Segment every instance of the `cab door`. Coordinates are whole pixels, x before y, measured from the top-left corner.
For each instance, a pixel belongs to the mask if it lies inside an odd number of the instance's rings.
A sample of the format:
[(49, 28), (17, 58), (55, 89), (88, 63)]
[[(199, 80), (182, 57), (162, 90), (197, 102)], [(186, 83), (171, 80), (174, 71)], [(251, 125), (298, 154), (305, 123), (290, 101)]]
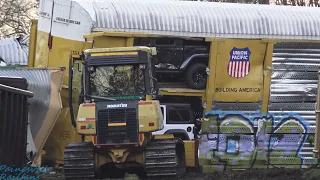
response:
[(79, 105), (79, 104), (83, 102), (83, 96), (80, 95), (83, 94), (83, 82), (82, 73), (83, 67), (82, 60), (80, 55), (71, 55), (69, 61), (69, 81), (68, 85), (69, 91), (68, 89), (69, 95), (69, 102), (70, 112), (72, 124), (75, 128), (76, 126), (76, 122), (75, 120), (78, 113)]

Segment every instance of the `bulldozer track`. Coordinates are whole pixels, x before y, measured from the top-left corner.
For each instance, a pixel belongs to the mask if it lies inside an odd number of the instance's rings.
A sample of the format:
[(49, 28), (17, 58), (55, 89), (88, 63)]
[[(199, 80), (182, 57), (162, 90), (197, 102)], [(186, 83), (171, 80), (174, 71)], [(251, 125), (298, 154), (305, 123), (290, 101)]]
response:
[(95, 179), (95, 171), (94, 150), (94, 146), (92, 142), (75, 142), (66, 146), (64, 153), (64, 168), (65, 178), (68, 179), (85, 179), (89, 180), (91, 179)]
[(154, 139), (147, 145), (145, 153), (145, 171), (148, 179), (160, 178), (163, 179), (177, 179), (181, 175), (186, 174), (185, 154), (183, 141), (179, 138), (175, 138), (171, 139)]

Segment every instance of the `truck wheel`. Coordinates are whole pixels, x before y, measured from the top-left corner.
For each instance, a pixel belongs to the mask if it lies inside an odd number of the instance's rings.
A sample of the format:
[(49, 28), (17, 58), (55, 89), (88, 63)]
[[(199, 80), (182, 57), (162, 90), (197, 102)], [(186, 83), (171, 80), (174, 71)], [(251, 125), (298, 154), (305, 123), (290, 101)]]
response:
[(202, 63), (194, 63), (196, 64), (191, 64), (185, 73), (185, 80), (189, 88), (196, 89), (205, 89), (207, 80), (206, 65)]
[(173, 133), (174, 137), (179, 138), (182, 140), (190, 140), (188, 136), (184, 134), (180, 133), (174, 133), (174, 135)]

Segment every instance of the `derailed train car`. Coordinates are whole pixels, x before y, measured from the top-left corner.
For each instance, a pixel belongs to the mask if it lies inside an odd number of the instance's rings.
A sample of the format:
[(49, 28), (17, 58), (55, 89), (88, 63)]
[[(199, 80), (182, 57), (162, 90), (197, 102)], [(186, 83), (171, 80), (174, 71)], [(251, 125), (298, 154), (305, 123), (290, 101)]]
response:
[[(89, 47), (99, 48), (110, 47), (133, 46), (139, 38), (155, 38), (171, 40), (168, 45), (158, 44), (164, 53), (167, 51), (164, 46), (171, 46), (168, 58), (184, 57), (197, 63), (206, 58), (205, 68), (206, 88), (191, 89), (183, 87), (173, 88), (168, 87), (160, 88), (160, 94), (166, 96), (201, 97), (205, 110), (205, 116), (202, 122), (200, 143), (198, 155), (199, 163), (205, 171), (229, 168), (240, 169), (254, 167), (264, 167), (282, 166), (295, 168), (308, 166), (314, 163), (313, 155), (315, 126), (315, 108), (317, 84), (317, 73), (320, 64), (318, 51), (319, 47), (320, 34), (317, 26), (319, 19), (313, 18), (320, 14), (317, 8), (271, 6), (236, 4), (196, 2), (154, 1), (107, 0), (103, 1), (43, 1), (38, 26), (36, 47), (31, 51), (37, 56), (29, 61), (36, 67), (68, 66), (68, 57), (71, 51), (78, 52)], [(205, 53), (201, 52), (186, 56), (182, 47), (193, 47), (179, 44), (171, 39), (184, 40), (181, 42), (198, 42), (206, 44)], [(198, 58), (190, 58), (194, 54), (199, 54)], [(67, 85), (66, 78), (63, 84)], [(190, 160), (190, 164), (195, 162)]]

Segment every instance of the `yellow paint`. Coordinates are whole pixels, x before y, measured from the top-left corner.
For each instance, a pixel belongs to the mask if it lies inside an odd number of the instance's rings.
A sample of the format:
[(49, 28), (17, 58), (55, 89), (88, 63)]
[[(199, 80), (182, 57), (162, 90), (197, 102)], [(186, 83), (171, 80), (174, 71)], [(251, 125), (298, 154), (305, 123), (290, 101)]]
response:
[[(263, 76), (263, 64), (266, 48), (265, 44), (260, 41), (262, 40), (249, 40), (245, 39), (241, 40), (232, 39), (228, 39), (219, 44), (217, 59), (218, 59), (215, 70), (209, 73), (215, 73), (215, 85), (214, 89), (210, 89), (211, 92), (214, 91), (214, 101), (223, 102), (258, 102), (262, 100)], [(250, 64), (250, 70), (248, 75), (242, 78), (234, 78), (229, 75), (227, 70), (230, 59), (230, 52), (234, 47), (239, 48), (244, 48), (248, 47), (252, 53), (249, 58)]]
[(90, 55), (92, 56), (114, 56), (129, 55), (138, 55), (138, 52), (116, 52), (112, 53), (96, 53)]
[(170, 139), (174, 138), (174, 135), (172, 134), (165, 134), (161, 135), (153, 135), (153, 138), (156, 139)]
[(192, 96), (203, 97), (201, 98), (205, 97), (205, 90), (198, 90), (186, 88), (159, 88), (159, 93), (160, 95), (177, 96)]
[(271, 42), (266, 42), (267, 50), (266, 48), (266, 53), (264, 61), (264, 74), (263, 95), (261, 111), (263, 113), (267, 113), (268, 111), (269, 100), (270, 94), (271, 79), (272, 73), (272, 62), (273, 50), (274, 44)]
[(79, 55), (73, 55), (71, 56), (73, 59), (74, 62), (76, 59), (80, 59), (81, 56)]
[(48, 67), (62, 67), (60, 66), (66, 67), (66, 71), (64, 77), (63, 84), (67, 86), (68, 86), (69, 70), (69, 60), (71, 52), (80, 54), (83, 50), (91, 47), (91, 43), (78, 41), (63, 39), (65, 38), (53, 37), (52, 48), (49, 52), (49, 58), (47, 64)]
[(138, 46), (134, 46), (136, 47), (116, 47), (104, 48), (100, 48), (88, 49), (84, 50), (84, 54), (92, 54), (93, 57), (93, 53), (96, 53), (102, 56), (107, 55), (107, 56), (112, 55), (126, 55), (123, 53), (128, 53), (128, 55), (136, 55), (139, 53), (135, 52), (126, 52), (129, 51), (143, 51), (152, 54), (155, 49), (154, 47)]
[(108, 123), (108, 126), (114, 127), (117, 126), (125, 126), (128, 124), (124, 123)]
[(186, 162), (186, 166), (189, 167), (194, 167), (196, 166), (196, 162), (195, 141), (189, 140), (188, 141), (184, 141), (185, 152)]
[(126, 38), (126, 46), (133, 46), (134, 42), (134, 38)]
[(104, 151), (99, 151), (98, 149), (96, 156), (96, 167), (98, 168), (102, 165), (106, 163), (111, 162), (118, 164), (122, 164), (126, 162), (136, 162), (142, 164), (144, 163), (144, 157), (143, 152), (138, 152), (130, 151), (127, 149), (111, 149)]
[(205, 111), (213, 109), (212, 108), (214, 91), (215, 87), (215, 85), (216, 74), (215, 69), (217, 64), (218, 48), (218, 47), (220, 43), (219, 41), (212, 41), (210, 45), (209, 65), (210, 73), (207, 77), (206, 94), (206, 106)]
[(111, 149), (109, 153), (109, 155), (111, 158), (113, 162), (118, 163), (132, 162), (136, 162), (137, 159), (136, 159), (140, 153), (132, 151), (130, 151), (127, 149)]
[(75, 128), (72, 126), (70, 118), (70, 112), (69, 108), (63, 108), (46, 142), (44, 146), (44, 149), (46, 149), (46, 153), (44, 157), (43, 156), (43, 160), (47, 160), (57, 162), (63, 162), (64, 160), (64, 150), (67, 145), (73, 142), (80, 142), (81, 140), (81, 136), (77, 133)]
[(152, 101), (152, 95), (146, 95), (146, 101)]
[[(82, 135), (96, 135), (96, 124), (94, 120), (89, 120), (91, 121), (77, 121), (77, 132)], [(85, 129), (81, 129), (82, 126), (84, 126), (87, 128)], [(88, 127), (93, 127), (89, 129)]]
[[(161, 110), (159, 101), (153, 101), (146, 101), (139, 103), (138, 108), (139, 128), (139, 132), (143, 132), (141, 133), (147, 132), (151, 132), (155, 131), (160, 130), (164, 127), (162, 127), (163, 116)], [(153, 126), (149, 126), (151, 125), (148, 123), (153, 123)]]
[(32, 20), (31, 21), (30, 33), (29, 42), (29, 47), (28, 62), (28, 66), (29, 68), (34, 67), (35, 62), (36, 50), (37, 34), (37, 30), (38, 20), (34, 19)]
[(124, 152), (128, 149), (111, 149), (111, 151), (116, 158), (120, 158), (124, 156)]
[(96, 48), (103, 48), (120, 47), (128, 47), (133, 46), (133, 41), (129, 41), (128, 38), (124, 37), (112, 37), (100, 36), (96, 36), (98, 37), (93, 37), (93, 47)]
[[(78, 114), (76, 118), (77, 127), (77, 131), (79, 134), (88, 135), (95, 135), (96, 133), (96, 121), (94, 120), (93, 119), (95, 119), (96, 108), (95, 103), (83, 103), (85, 104), (80, 104)], [(95, 128), (91, 129), (81, 129), (81, 126), (86, 126), (86, 127), (90, 124)], [(91, 118), (92, 120), (84, 120), (87, 118)], [(88, 104), (93, 104), (93, 106), (87, 106), (85, 105), (90, 105)]]
[[(49, 34), (45, 32), (41, 31), (38, 30), (37, 33), (36, 50), (34, 63), (34, 67), (42, 68), (47, 67), (48, 67), (48, 61), (49, 53), (48, 42)], [(59, 55), (58, 53), (57, 55)]]
[[(73, 62), (73, 71), (72, 88), (72, 103), (74, 115), (75, 117), (78, 113), (79, 107), (79, 98), (81, 91), (81, 85), (82, 69), (83, 65), (81, 61), (75, 59), (78, 59), (76, 58), (72, 59), (76, 61)], [(67, 86), (65, 89), (65, 97), (62, 99), (65, 99), (67, 104), (66, 103), (67, 108), (69, 105), (69, 101), (67, 101), (69, 97), (68, 91), (69, 91)], [(79, 56), (77, 55), (72, 55), (75, 56)]]

